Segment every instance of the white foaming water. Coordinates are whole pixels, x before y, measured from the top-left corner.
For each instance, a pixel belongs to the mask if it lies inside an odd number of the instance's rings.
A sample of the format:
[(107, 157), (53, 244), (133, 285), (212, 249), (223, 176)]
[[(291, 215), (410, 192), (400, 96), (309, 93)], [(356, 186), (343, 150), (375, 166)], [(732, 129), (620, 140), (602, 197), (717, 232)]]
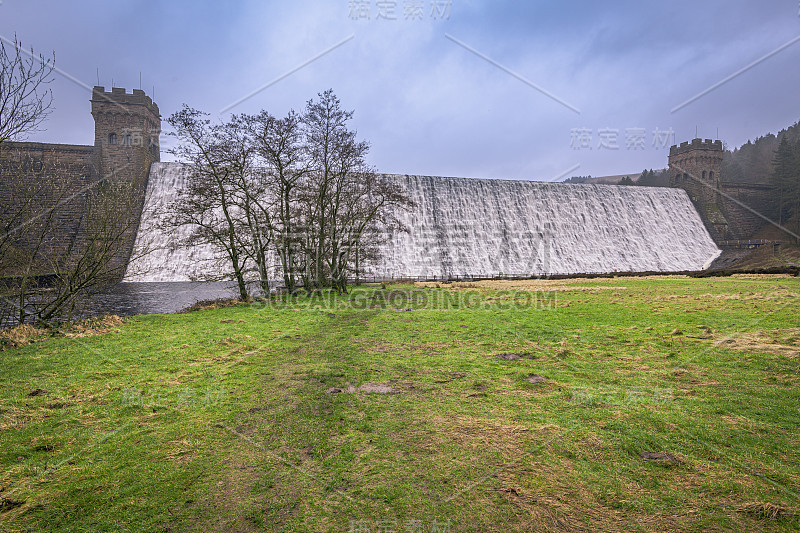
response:
[[(705, 269), (720, 253), (684, 190), (678, 189), (625, 186), (573, 184), (399, 175), (385, 176), (402, 186), (416, 205), (399, 216), (410, 230), (389, 235), (380, 264), (366, 267), (366, 274), (382, 277), (440, 277), (471, 275), (531, 275), (629, 271), (673, 271)], [(130, 281), (182, 281), (201, 274), (220, 271), (209, 247), (173, 250), (170, 244), (176, 238), (153, 229), (154, 207), (171, 202), (184, 183), (182, 165), (174, 163), (157, 163), (152, 166), (148, 188), (149, 195), (137, 243), (151, 240), (159, 245), (157, 251), (131, 264)]]
[[(193, 281), (197, 279), (203, 279), (206, 275), (222, 271), (224, 262), (210, 245), (196, 246), (189, 248), (175, 246), (191, 234), (192, 228), (188, 226), (175, 228), (168, 232), (157, 226), (166, 219), (167, 208), (178, 198), (179, 192), (184, 189), (186, 177), (186, 167), (178, 163), (153, 163), (149, 175), (145, 203), (138, 233), (134, 246), (134, 257), (128, 267), (124, 280), (130, 282), (156, 282)], [(151, 250), (145, 256), (136, 257), (142, 250)]]

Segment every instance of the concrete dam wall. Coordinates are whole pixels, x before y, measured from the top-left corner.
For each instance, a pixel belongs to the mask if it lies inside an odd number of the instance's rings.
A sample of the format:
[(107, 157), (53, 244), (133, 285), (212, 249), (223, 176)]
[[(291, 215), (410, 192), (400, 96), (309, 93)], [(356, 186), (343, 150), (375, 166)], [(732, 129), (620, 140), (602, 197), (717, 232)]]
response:
[[(625, 186), (573, 184), (400, 175), (385, 175), (405, 189), (416, 206), (398, 214), (409, 230), (388, 235), (379, 264), (362, 266), (366, 274), (384, 277), (441, 277), (468, 275), (542, 275), (598, 272), (702, 270), (707, 267), (720, 253), (685, 191), (681, 189)], [(184, 281), (221, 270), (223, 264), (209, 247), (182, 249), (172, 246), (181, 235), (169, 235), (155, 227), (161, 210), (173, 200), (185, 182), (184, 168), (178, 163), (153, 163), (149, 177), (147, 199), (136, 245), (148, 243), (157, 250), (131, 264), (126, 277), (127, 281)]]

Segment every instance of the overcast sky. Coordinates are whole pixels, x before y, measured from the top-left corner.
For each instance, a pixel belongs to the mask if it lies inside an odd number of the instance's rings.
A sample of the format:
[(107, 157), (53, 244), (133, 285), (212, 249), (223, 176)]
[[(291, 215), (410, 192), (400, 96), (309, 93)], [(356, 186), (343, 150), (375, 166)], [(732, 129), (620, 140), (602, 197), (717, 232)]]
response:
[(43, 130), (28, 140), (82, 144), (93, 143), (93, 123), (89, 110), (90, 87), (98, 83), (107, 87), (138, 88), (141, 72), (142, 88), (156, 100), (165, 119), (184, 103), (215, 115), (260, 88), (264, 88), (221, 115), (266, 109), (277, 116), (301, 107), (318, 93), (332, 87), (346, 108), (356, 111), (352, 126), (371, 144), (370, 161), (380, 172), (553, 181), (574, 175), (613, 175), (666, 167), (669, 144), (696, 137), (720, 138), (731, 148), (800, 120), (800, 7), (798, 0), (549, 1), (450, 0), (165, 1), (0, 0), (0, 36), (11, 40), (15, 33), (25, 46), (44, 53), (55, 52), (60, 71), (52, 85), (56, 105)]

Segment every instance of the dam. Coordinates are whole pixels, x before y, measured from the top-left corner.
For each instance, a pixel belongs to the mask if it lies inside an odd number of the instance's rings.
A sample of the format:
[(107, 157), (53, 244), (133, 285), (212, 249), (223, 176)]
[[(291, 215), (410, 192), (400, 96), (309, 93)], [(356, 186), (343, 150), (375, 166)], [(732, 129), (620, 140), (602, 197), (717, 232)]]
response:
[[(574, 184), (388, 174), (383, 177), (400, 185), (415, 205), (397, 213), (408, 231), (386, 234), (378, 263), (360, 267), (364, 275), (385, 278), (445, 278), (459, 276), (543, 276), (556, 274), (704, 270), (721, 253), (684, 189), (609, 185)], [(125, 281), (188, 281), (224, 273), (224, 262), (209, 245), (183, 249), (175, 245), (191, 228), (179, 228), (168, 233), (159, 225), (165, 209), (185, 185), (186, 171), (180, 163), (152, 163), (143, 213), (135, 247), (149, 247), (154, 251), (140, 258), (133, 257)]]

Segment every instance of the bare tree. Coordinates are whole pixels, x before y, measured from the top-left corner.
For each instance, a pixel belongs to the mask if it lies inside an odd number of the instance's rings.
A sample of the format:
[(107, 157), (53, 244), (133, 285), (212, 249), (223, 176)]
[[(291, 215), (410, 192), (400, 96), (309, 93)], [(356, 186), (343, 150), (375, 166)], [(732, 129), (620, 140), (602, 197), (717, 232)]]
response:
[(262, 110), (258, 115), (247, 117), (247, 123), (255, 150), (259, 157), (254, 181), (259, 185), (252, 188), (249, 193), (253, 196), (253, 206), (259, 210), (255, 218), (269, 234), (277, 254), (285, 288), (291, 293), (297, 288), (298, 248), (298, 221), (297, 204), (299, 187), (310, 171), (304, 144), (301, 117), (291, 110), (286, 117), (279, 119)]
[[(229, 195), (232, 202), (238, 209), (233, 209), (236, 231), (241, 250), (241, 255), (252, 260), (260, 282), (262, 292), (268, 295), (270, 291), (270, 275), (269, 252), (273, 235), (270, 229), (269, 205), (267, 201), (267, 180), (263, 179), (265, 175), (254, 168), (255, 150), (250, 136), (249, 117), (234, 115), (229, 122), (222, 124), (219, 129), (223, 136), (220, 151), (230, 170), (232, 188)], [(251, 269), (244, 269), (248, 274)]]
[(310, 234), (309, 245), (314, 248), (310, 251), (310, 276), (308, 289), (318, 289), (327, 285), (328, 275), (332, 279), (339, 276), (338, 247), (341, 237), (338, 212), (342, 205), (342, 195), (349, 172), (360, 170), (364, 165), (364, 157), (369, 148), (368, 143), (355, 141), (355, 132), (347, 129), (347, 122), (352, 118), (353, 112), (341, 109), (340, 101), (330, 89), (318, 95), (319, 101), (308, 100), (303, 119), (306, 130), (306, 140), (311, 169), (306, 185), (307, 215), (309, 219), (307, 226)]
[(318, 95), (318, 101), (308, 101), (303, 119), (305, 127), (310, 169), (305, 185), (305, 213), (310, 237), (307, 241), (310, 269), (309, 289), (330, 286), (340, 293), (346, 293), (348, 274), (352, 271), (350, 262), (358, 257), (358, 251), (365, 236), (379, 234), (370, 230), (379, 224), (395, 225), (399, 223), (391, 214), (396, 209), (409, 205), (410, 201), (400, 189), (377, 175), (366, 162), (369, 144), (356, 138), (357, 133), (347, 127), (354, 111), (345, 111), (331, 89)]
[(0, 267), (4, 283), (4, 319), (24, 323), (36, 312), (29, 297), (43, 288), (49, 275), (48, 260), (56, 255), (58, 246), (65, 243), (58, 238), (61, 207), (70, 201), (70, 191), (65, 181), (55, 179), (65, 169), (53, 153), (46, 162), (25, 151), (6, 148), (0, 171), (0, 232)]
[(139, 202), (134, 183), (87, 176), (77, 180), (75, 164), (60, 159), (57, 149), (36, 154), (11, 144), (0, 161), (0, 261), (3, 303), (1, 320), (3, 324), (32, 322), (47, 323), (66, 321), (83, 316), (90, 298), (121, 279), (125, 270), (131, 233), (136, 229)]
[(362, 261), (378, 258), (378, 248), (383, 243), (389, 231), (402, 231), (406, 230), (397, 216), (399, 210), (411, 206), (411, 200), (397, 183), (388, 180), (369, 169), (358, 172), (351, 172), (343, 183), (342, 189), (338, 194), (341, 203), (336, 209), (338, 217), (335, 224), (339, 229), (338, 242), (330, 247), (337, 255), (334, 263), (338, 268), (331, 268), (333, 286), (339, 293), (347, 293), (348, 275), (353, 274), (357, 282)]
[(241, 299), (247, 301), (248, 295), (245, 277), (248, 257), (243, 251), (242, 229), (246, 227), (241, 218), (241, 182), (247, 169), (247, 161), (240, 158), (248, 157), (248, 152), (235, 147), (237, 140), (225, 126), (211, 123), (206, 114), (184, 105), (183, 109), (173, 114), (167, 119), (180, 143), (172, 151), (189, 169), (188, 184), (172, 207), (172, 215), (166, 222), (168, 232), (170, 227), (190, 226), (193, 230), (182, 245), (210, 244), (220, 250), (227, 260), (230, 270), (222, 276), (236, 281)]
[(26, 52), (15, 36), (12, 47), (0, 40), (0, 146), (7, 141), (23, 139), (27, 134), (35, 131), (48, 114), (52, 105), (52, 93), (47, 87), (51, 80), (51, 76), (55, 66), (55, 55), (47, 60), (43, 55), (35, 55), (33, 51)]
[(15, 37), (12, 46), (0, 41), (0, 278), (3, 304), (0, 319), (3, 324), (32, 322), (47, 323), (66, 321), (82, 316), (91, 297), (122, 279), (130, 253), (131, 241), (138, 225), (142, 184), (100, 176), (88, 170), (89, 162), (65, 156), (57, 147), (32, 149), (27, 145), (13, 144), (39, 128), (52, 107), (52, 94), (48, 87), (56, 60), (26, 51)]
[[(122, 180), (117, 181), (112, 178), (102, 178), (99, 184), (86, 190), (81, 216), (78, 220), (78, 231), (67, 239), (62, 252), (54, 256), (47, 256), (45, 262), (52, 277), (45, 292), (46, 298), (40, 299), (35, 309), (36, 321), (45, 322), (64, 317), (76, 317), (84, 314), (88, 299), (121, 280), (126, 270), (131, 234), (138, 226), (138, 203), (137, 184)], [(66, 185), (72, 189), (71, 183)]]
[(186, 107), (168, 119), (180, 141), (179, 147), (172, 151), (188, 168), (188, 185), (172, 208), (166, 227), (192, 227), (191, 234), (181, 245), (211, 244), (221, 252), (230, 268), (229, 276), (238, 282), (242, 299), (247, 299), (246, 279), (256, 271), (264, 294), (270, 292), (270, 276), (277, 270), (287, 290), (292, 292), (301, 284), (309, 293), (328, 287), (345, 294), (350, 275), (359, 273), (360, 261), (374, 258), (381, 235), (400, 226), (395, 213), (410, 202), (400, 187), (375, 173), (364, 160), (370, 146), (347, 127), (354, 112), (342, 110), (338, 98), (330, 90), (320, 94), (317, 101), (309, 101), (302, 115), (292, 112), (279, 119), (264, 111), (256, 115), (234, 115), (228, 122), (212, 124), (201, 111)]

